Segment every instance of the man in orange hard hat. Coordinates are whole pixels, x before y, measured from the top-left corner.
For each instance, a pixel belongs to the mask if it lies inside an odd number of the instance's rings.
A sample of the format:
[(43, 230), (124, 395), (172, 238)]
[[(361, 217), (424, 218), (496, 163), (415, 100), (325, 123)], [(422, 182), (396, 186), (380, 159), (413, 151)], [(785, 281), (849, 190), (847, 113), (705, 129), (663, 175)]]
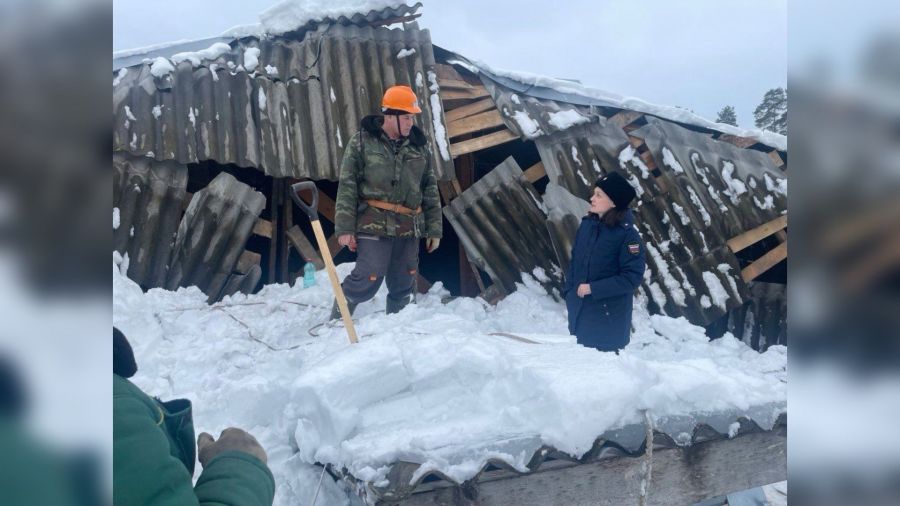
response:
[[(412, 299), (418, 266), (418, 238), (425, 238), (429, 254), (438, 248), (442, 232), (442, 221), (438, 188), (425, 135), (414, 123), (415, 115), (421, 113), (417, 97), (409, 86), (398, 85), (387, 88), (382, 99), (382, 115), (371, 115), (362, 119), (359, 130), (349, 141), (343, 157), (336, 200), (335, 229), (340, 244), (357, 253), (357, 265), (342, 285), (351, 313), (357, 305), (372, 298), (385, 279), (389, 291), (386, 308), (388, 314), (400, 311)], [(332, 319), (341, 318), (336, 302), (331, 315)]]

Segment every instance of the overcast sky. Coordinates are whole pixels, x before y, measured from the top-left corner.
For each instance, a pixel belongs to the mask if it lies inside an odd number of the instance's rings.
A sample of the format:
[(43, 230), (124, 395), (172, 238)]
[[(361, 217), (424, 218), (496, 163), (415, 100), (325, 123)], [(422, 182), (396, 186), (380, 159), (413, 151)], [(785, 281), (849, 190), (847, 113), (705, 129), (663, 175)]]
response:
[[(430, 30), (433, 43), (498, 68), (577, 80), (586, 85), (659, 104), (686, 107), (711, 120), (724, 105), (734, 105), (741, 127), (753, 127), (752, 112), (768, 89), (786, 85), (787, 39), (787, 0), (779, 0), (513, 0), (424, 0), (419, 26)], [(177, 40), (198, 39), (217, 35), (232, 26), (257, 22), (259, 13), (279, 1), (275, 0), (114, 0), (113, 46), (116, 51)]]

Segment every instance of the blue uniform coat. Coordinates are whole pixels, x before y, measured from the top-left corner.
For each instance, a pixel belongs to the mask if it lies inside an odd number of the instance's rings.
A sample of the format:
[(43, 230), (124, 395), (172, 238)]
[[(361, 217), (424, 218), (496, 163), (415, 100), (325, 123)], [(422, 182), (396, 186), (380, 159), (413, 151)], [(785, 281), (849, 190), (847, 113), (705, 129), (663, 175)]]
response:
[[(629, 210), (621, 224), (611, 227), (602, 223), (596, 214), (590, 213), (583, 219), (577, 232), (564, 288), (570, 333), (575, 335), (580, 344), (604, 351), (617, 351), (629, 343), (634, 290), (639, 287), (645, 268), (644, 247), (638, 233), (633, 224), (633, 213)], [(591, 294), (581, 298), (577, 296), (577, 287), (583, 283), (590, 283)]]

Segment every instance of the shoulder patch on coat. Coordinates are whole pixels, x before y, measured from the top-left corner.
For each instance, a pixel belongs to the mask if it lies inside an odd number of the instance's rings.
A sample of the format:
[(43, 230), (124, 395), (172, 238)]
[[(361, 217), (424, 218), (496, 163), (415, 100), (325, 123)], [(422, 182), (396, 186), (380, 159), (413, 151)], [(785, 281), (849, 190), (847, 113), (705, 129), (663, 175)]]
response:
[(628, 250), (630, 254), (635, 255), (639, 254), (640, 252), (640, 247), (639, 243), (635, 242), (632, 242), (627, 244)]

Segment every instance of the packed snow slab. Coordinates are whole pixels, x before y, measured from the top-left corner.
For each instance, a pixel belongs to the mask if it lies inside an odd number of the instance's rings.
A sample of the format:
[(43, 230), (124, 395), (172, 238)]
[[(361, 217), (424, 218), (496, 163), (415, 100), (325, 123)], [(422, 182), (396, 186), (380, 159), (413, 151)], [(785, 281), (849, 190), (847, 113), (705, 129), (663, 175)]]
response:
[[(333, 298), (326, 271), (317, 271), (315, 287), (268, 285), (255, 295), (237, 294), (211, 306), (198, 288), (144, 291), (121, 273), (127, 271), (128, 256), (115, 258), (113, 269), (113, 321), (132, 342), (139, 369), (133, 381), (147, 392), (165, 399), (188, 398), (193, 402), (196, 431), (217, 434), (228, 426), (244, 427), (265, 447), (276, 482), (276, 505), (310, 504), (322, 470), (308, 463), (315, 460), (340, 466), (343, 461), (356, 478), (394, 484), (393, 462), (412, 462), (402, 473), (406, 482), (434, 471), (455, 479), (476, 475), (485, 461), (500, 462), (525, 470), (535, 449), (553, 446), (583, 457), (590, 455), (594, 437), (603, 434), (629, 451), (637, 450), (645, 438), (642, 409), (648, 408), (657, 428), (680, 443), (692, 442), (691, 430), (697, 422), (711, 423), (720, 434), (729, 433), (739, 416), (748, 416), (764, 429), (784, 405), (786, 349), (777, 345), (761, 355), (729, 336), (709, 343), (701, 328), (667, 317), (649, 317), (638, 299), (632, 343), (618, 357), (579, 347), (567, 332), (565, 306), (548, 295), (538, 282), (526, 275), (516, 291), (493, 307), (478, 299), (450, 299), (439, 283), (398, 314), (384, 315), (386, 288), (356, 309), (355, 318), (360, 344), (351, 346), (341, 325), (318, 326), (327, 320)], [(329, 478), (322, 481), (317, 505), (354, 504), (356, 496)], [(695, 409), (704, 405), (709, 409), (723, 408), (717, 422)], [(354, 264), (337, 265), (340, 278), (348, 275)], [(505, 333), (535, 342), (530, 344), (493, 333)]]
[[(330, 464), (378, 487), (386, 486), (392, 463), (401, 462), (420, 464), (410, 478), (413, 483), (432, 471), (460, 483), (477, 475), (488, 461), (501, 462), (518, 471), (528, 472), (533, 455), (545, 445), (576, 458), (583, 456), (605, 432), (644, 423), (646, 411), (655, 425), (681, 444), (691, 443), (691, 432), (699, 420), (709, 420), (725, 434), (742, 414), (768, 430), (785, 406), (785, 348), (776, 346), (762, 355), (729, 336), (709, 343), (702, 329), (679, 319), (651, 316), (631, 344), (620, 356), (588, 349), (560, 336), (524, 334), (532, 343), (477, 331), (476, 325), (443, 326), (437, 314), (429, 323), (416, 328), (400, 327), (334, 353), (300, 375), (292, 389), (299, 415), (295, 436), (302, 460)], [(629, 436), (638, 447), (643, 440), (643, 430)]]

